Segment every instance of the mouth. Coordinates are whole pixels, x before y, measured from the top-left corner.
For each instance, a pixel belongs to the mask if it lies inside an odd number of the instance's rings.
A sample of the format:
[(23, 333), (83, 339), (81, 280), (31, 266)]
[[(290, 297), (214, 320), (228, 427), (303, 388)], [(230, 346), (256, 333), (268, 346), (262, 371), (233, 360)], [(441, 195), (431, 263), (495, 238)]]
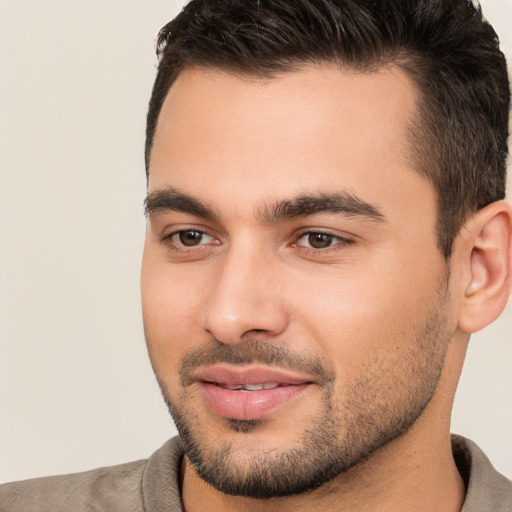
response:
[(314, 385), (311, 377), (277, 369), (260, 367), (233, 367), (218, 365), (200, 370), (195, 376), (195, 380), (199, 385), (203, 398), (210, 409), (217, 415), (227, 419), (249, 420), (260, 419), (286, 404), (297, 398)]
[(233, 391), (256, 391), (274, 389), (278, 387), (289, 386), (290, 384), (269, 383), (261, 384), (243, 384), (231, 385), (213, 382), (210, 384), (216, 385), (224, 389), (227, 389)]

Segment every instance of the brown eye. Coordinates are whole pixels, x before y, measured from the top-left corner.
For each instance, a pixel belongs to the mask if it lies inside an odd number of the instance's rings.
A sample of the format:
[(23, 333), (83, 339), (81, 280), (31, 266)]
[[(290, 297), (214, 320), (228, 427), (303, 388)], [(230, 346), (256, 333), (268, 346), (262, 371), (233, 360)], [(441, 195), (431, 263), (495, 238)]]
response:
[(352, 244), (353, 242), (351, 239), (321, 231), (311, 231), (307, 232), (303, 232), (298, 238), (296, 244), (299, 247), (321, 252), (326, 249), (343, 248)]
[(189, 247), (193, 247), (198, 245), (203, 241), (204, 233), (198, 231), (190, 230), (186, 231), (181, 231), (177, 233), (180, 243), (185, 246)]
[(315, 249), (323, 249), (331, 246), (337, 237), (323, 233), (316, 232), (318, 233), (308, 233), (307, 239), (309, 246)]

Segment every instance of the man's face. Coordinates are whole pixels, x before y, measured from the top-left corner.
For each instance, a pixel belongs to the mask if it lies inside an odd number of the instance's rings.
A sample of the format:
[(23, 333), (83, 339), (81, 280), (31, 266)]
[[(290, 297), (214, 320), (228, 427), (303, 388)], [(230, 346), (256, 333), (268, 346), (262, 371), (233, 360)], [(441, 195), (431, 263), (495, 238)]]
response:
[(446, 264), (436, 246), (436, 202), (433, 187), (410, 167), (406, 134), (415, 106), (415, 90), (408, 78), (395, 68), (362, 75), (322, 65), (284, 74), (271, 80), (256, 80), (200, 69), (184, 71), (171, 88), (161, 113), (152, 150), (147, 208), (149, 217), (142, 273), (143, 312), (146, 336), (153, 367), (186, 447), (188, 458), (202, 477), (223, 492), (256, 497), (287, 495), (323, 484), (406, 431), (421, 414), (435, 392), (449, 341), (455, 328), (450, 320)]

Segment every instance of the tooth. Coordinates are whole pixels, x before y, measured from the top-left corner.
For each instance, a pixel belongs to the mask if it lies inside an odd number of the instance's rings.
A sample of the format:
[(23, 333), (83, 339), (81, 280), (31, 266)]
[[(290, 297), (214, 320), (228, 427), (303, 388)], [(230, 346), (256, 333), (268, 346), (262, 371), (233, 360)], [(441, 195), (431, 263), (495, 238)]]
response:
[(217, 384), (224, 389), (230, 390), (241, 391), (253, 391), (262, 390), (275, 389), (281, 385), (277, 383), (266, 383), (262, 384), (241, 384), (235, 385)]
[(231, 390), (239, 390), (243, 388), (243, 386), (241, 385), (221, 385), (224, 389)]

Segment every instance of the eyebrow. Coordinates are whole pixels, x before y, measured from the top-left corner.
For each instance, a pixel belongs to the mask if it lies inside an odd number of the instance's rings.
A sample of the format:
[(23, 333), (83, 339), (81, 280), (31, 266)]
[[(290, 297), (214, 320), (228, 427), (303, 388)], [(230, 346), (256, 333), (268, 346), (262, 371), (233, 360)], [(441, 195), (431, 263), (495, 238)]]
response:
[(377, 206), (371, 204), (349, 191), (340, 191), (331, 193), (319, 192), (315, 192), (311, 194), (302, 195), (292, 199), (280, 201), (273, 205), (265, 207), (262, 212), (262, 217), (266, 223), (276, 223), (283, 220), (289, 220), (298, 217), (305, 217), (323, 213), (342, 214), (349, 216), (360, 217), (379, 222), (385, 222), (386, 218)]
[(173, 211), (187, 213), (210, 220), (216, 220), (217, 216), (211, 207), (204, 202), (187, 194), (182, 192), (177, 189), (170, 187), (169, 189), (157, 190), (148, 194), (144, 202), (144, 212), (147, 217), (168, 211)]
[[(349, 191), (339, 191), (331, 193), (315, 192), (301, 195), (294, 198), (282, 200), (270, 205), (265, 205), (259, 209), (259, 216), (266, 224), (274, 224), (281, 221), (327, 213), (366, 218), (374, 221), (385, 222), (386, 218), (377, 206), (371, 204)], [(218, 220), (219, 216), (215, 212), (207, 203), (175, 188), (170, 187), (166, 189), (157, 190), (148, 194), (144, 202), (145, 215), (150, 216), (169, 211), (175, 211), (189, 214), (209, 220)]]

